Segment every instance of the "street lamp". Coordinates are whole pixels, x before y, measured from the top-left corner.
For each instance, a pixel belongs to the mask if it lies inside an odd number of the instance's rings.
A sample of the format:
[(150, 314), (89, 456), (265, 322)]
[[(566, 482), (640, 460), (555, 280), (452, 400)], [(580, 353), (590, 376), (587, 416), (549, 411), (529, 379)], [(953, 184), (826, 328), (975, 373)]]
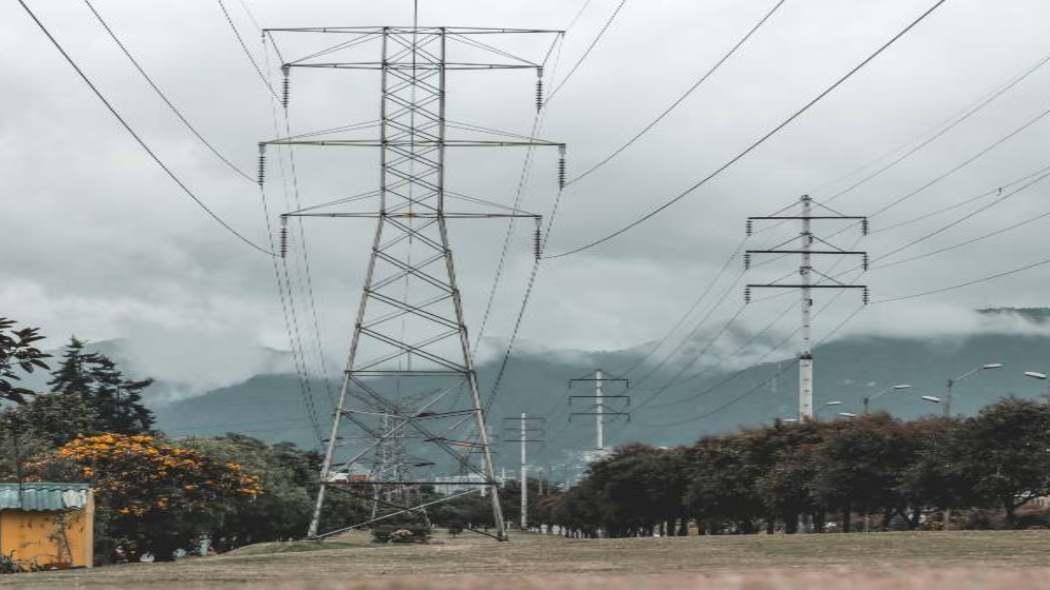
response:
[(953, 388), (955, 384), (972, 376), (982, 371), (998, 369), (1004, 367), (1003, 363), (988, 363), (971, 370), (953, 379), (947, 380), (947, 391), (944, 406), (944, 417), (950, 417), (953, 397)]
[(847, 418), (855, 418), (858, 416), (856, 413), (848, 412), (841, 412), (840, 411), (839, 416)]
[(863, 398), (864, 415), (868, 415), (870, 402), (892, 391), (897, 391), (908, 390), (912, 388), (912, 386), (907, 384), (899, 384), (886, 389), (870, 397), (867, 396)]
[[(1030, 371), (1023, 374), (1028, 377), (1039, 380), (1048, 381), (1048, 375), (1044, 373), (1038, 372), (1034, 372)], [(1050, 399), (1050, 384), (1048, 384), (1048, 390), (1046, 396), (1049, 401)]]
[(838, 406), (842, 406), (845, 402), (838, 400), (829, 401), (824, 403), (815, 413), (815, 417), (819, 417), (821, 410), (838, 407)]
[(930, 403), (939, 404), (943, 403), (943, 401), (940, 397), (928, 395), (922, 395), (921, 399)]

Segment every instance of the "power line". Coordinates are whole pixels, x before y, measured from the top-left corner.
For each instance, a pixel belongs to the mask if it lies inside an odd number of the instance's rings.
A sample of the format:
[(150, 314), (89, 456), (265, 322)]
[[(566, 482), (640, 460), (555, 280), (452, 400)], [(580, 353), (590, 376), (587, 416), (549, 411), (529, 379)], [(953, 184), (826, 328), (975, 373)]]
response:
[[(747, 372), (753, 369), (755, 364), (736, 371), (717, 383), (697, 393), (673, 402), (669, 402), (656, 407), (661, 408), (698, 399), (718, 390)], [(772, 380), (772, 378), (759, 384), (739, 397), (720, 407), (699, 417), (671, 424), (649, 425), (653, 427), (674, 426), (709, 417), (731, 406), (746, 397), (758, 391)], [(855, 311), (838, 325), (818, 342), (816, 346), (821, 346), (827, 342), (862, 311), (867, 307), (863, 305)], [(781, 341), (768, 350), (756, 362), (760, 365), (767, 358), (782, 348), (801, 331), (801, 326)], [(798, 304), (793, 304), (760, 332), (753, 337), (752, 341), (762, 334), (767, 332)], [(814, 314), (814, 318), (822, 316), (845, 291), (840, 291)], [(738, 356), (749, 343), (745, 343), (738, 351), (734, 352), (733, 356)], [(699, 377), (702, 372), (686, 380)], [(773, 378), (779, 376), (779, 369), (777, 373)]]
[(837, 192), (824, 201), (829, 202), (835, 200), (879, 176), (935, 141), (982, 110), (1050, 62), (1050, 55), (1046, 55), (1029, 68), (1003, 86), (965, 110), (961, 116), (952, 117), (955, 119), (931, 136), (878, 170), (846, 188)]
[(585, 251), (611, 240), (644, 223), (688, 196), (721, 174), (770, 139), (821, 101), (885, 51), (945, 3), (948, 0), (938, 0), (928, 9), (861, 62), (789, 117), (703, 179), (663, 204), (623, 227), (605, 236), (576, 248), (557, 254), (545, 256), (549, 259), (561, 258)]
[[(713, 409), (698, 416), (694, 416), (687, 419), (673, 421), (668, 423), (654, 424), (645, 425), (652, 428), (675, 427), (705, 419), (725, 410), (767, 386), (774, 379), (778, 377), (780, 373), (778, 369), (770, 378), (760, 382), (756, 385), (742, 394)], [(767, 355), (785, 346), (802, 328), (798, 328), (770, 350)]]
[(259, 78), (265, 86), (274, 99), (280, 102), (282, 98), (273, 87), (268, 80), (262, 69), (252, 54), (236, 26), (223, 0), (216, 0), (233, 34), (245, 55), (251, 64)]
[(19, 4), (95, 95), (154, 162), (173, 180), (186, 195), (190, 198), (210, 217), (226, 230), (248, 246), (260, 252), (272, 257), (274, 253), (257, 244), (239, 232), (211, 209), (169, 168), (115, 108), (112, 104), (102, 93), (71, 56), (45, 26), (24, 0), (18, 0)]
[(243, 171), (217, 149), (210, 141), (206, 139), (181, 111), (166, 95), (116, 34), (110, 26), (89, 0), (84, 0), (85, 4), (108, 34), (140, 74), (154, 91), (189, 131), (211, 152), (228, 167), (241, 177), (254, 184), (256, 180), (249, 174)]
[[(932, 187), (970, 165), (1000, 146), (1050, 115), (1050, 109), (1047, 109), (1027, 121), (1019, 127), (979, 151), (962, 162), (916, 189), (903, 195), (869, 215), (869, 217), (877, 216)], [(855, 225), (849, 225), (829, 235), (829, 237), (833, 237), (851, 229)], [(1030, 177), (1042, 172), (1041, 171), (1028, 176)], [(945, 211), (950, 210), (949, 206)], [(901, 250), (897, 249), (894, 253)], [(896, 226), (904, 225), (903, 223)]]
[(609, 29), (625, 5), (628, 0), (621, 0), (619, 4), (604, 25), (597, 35), (580, 58), (562, 80), (548, 96), (544, 102), (544, 106), (552, 100), (572, 77), (574, 76), (582, 65), (588, 58)]
[[(491, 316), (499, 286), (502, 279), (511, 242), (516, 223), (516, 218), (511, 218), (508, 223), (493, 283), (489, 293), (481, 324), (475, 339), (474, 352), (478, 351)], [(535, 156), (535, 146), (527, 146), (526, 154), (512, 206), (513, 209), (518, 209), (530, 175), (533, 161)], [(534, 141), (542, 130), (546, 110), (540, 107), (535, 114), (529, 138), (529, 142)], [(556, 73), (560, 63), (562, 42), (560, 38), (555, 40), (558, 45), (558, 49), (554, 64), (554, 72)]]
[(580, 8), (575, 15), (566, 28), (566, 31), (571, 30), (577, 23), (586, 11), (591, 4), (593, 0), (585, 0)]
[[(692, 341), (711, 318), (716, 310), (726, 301), (744, 275), (742, 271), (708, 310), (697, 325), (679, 342), (677, 346), (668, 353), (661, 362), (652, 367), (647, 373), (635, 382), (636, 386), (647, 381), (658, 372), (679, 353), (679, 351)], [(708, 343), (703, 352), (694, 359), (693, 364), (699, 359), (721, 334), (725, 332), (736, 318), (742, 313), (746, 306), (742, 306), (730, 320), (724, 324), (720, 332)], [(686, 365), (673, 377), (672, 381), (680, 377), (692, 365)], [(669, 385), (662, 388), (666, 389)]]
[(709, 282), (707, 288), (694, 301), (685, 313), (676, 321), (672, 327), (642, 358), (637, 361), (624, 372), (624, 375), (629, 375), (647, 362), (672, 336), (685, 322), (688, 317), (693, 313), (712, 291), (734, 259), (736, 260), (748, 239), (744, 238), (725, 261), (713, 280)]
[(1020, 126), (954, 167), (915, 190), (900, 197), (872, 213), (868, 217), (875, 217), (911, 198), (952, 175), (979, 159), (1050, 115), (1050, 109), (1046, 109)]
[[(672, 406), (700, 398), (721, 387), (731, 382), (752, 368), (748, 366), (733, 373), (724, 379), (700, 392), (681, 399), (654, 406), (653, 410)], [(761, 330), (755, 333), (729, 356), (737, 357), (743, 354), (754, 342), (767, 333), (778, 323), (787, 316), (786, 315), (799, 304), (795, 302), (778, 314), (774, 319)], [(713, 367), (710, 366), (681, 381), (668, 383), (667, 387), (695, 380), (708, 372)], [(636, 408), (635, 411), (639, 411), (654, 400), (655, 396)], [(759, 359), (760, 363), (766, 357), (776, 349), (771, 349)]]
[(1050, 264), (1050, 257), (1042, 260), (1026, 265), (961, 283), (941, 288), (901, 296), (897, 296), (873, 301), (872, 304), (881, 304), (913, 299), (960, 289), (974, 285), (992, 281)]
[[(1029, 218), (1000, 229), (977, 236), (949, 246), (903, 259), (885, 263), (872, 267), (876, 269), (885, 268), (902, 264), (933, 256), (984, 240), (1019, 228), (1050, 216), (1050, 210), (1037, 216)], [(1050, 171), (992, 202), (940, 228), (906, 244), (877, 259), (882, 259), (927, 240), (981, 213), (986, 210), (1050, 177)]]
[(571, 185), (583, 179), (606, 165), (638, 141), (674, 111), (712, 76), (717, 71), (774, 15), (787, 0), (779, 0), (745, 35), (682, 95), (652, 121), (639, 132), (605, 158), (566, 183)]

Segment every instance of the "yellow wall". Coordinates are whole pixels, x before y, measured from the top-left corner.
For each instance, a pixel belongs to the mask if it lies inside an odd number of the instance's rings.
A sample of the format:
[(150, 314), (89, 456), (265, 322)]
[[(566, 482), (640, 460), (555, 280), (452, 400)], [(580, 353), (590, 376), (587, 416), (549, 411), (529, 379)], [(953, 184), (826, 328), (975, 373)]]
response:
[[(13, 559), (24, 567), (66, 564), (76, 567), (93, 567), (93, 532), (94, 506), (90, 493), (88, 503), (83, 510), (64, 512), (28, 512), (8, 510), (0, 511), (0, 554), (9, 555), (13, 552)], [(68, 552), (65, 548), (68, 542)]]

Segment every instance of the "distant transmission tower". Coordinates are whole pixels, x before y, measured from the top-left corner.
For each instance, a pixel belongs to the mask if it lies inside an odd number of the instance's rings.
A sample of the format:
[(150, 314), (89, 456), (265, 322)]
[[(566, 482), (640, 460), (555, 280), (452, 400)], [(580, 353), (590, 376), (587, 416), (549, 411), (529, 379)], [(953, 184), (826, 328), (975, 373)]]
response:
[[(801, 231), (798, 238), (793, 238), (771, 249), (749, 250), (745, 253), (745, 268), (750, 269), (753, 256), (759, 255), (801, 255), (801, 264), (799, 268), (800, 283), (748, 284), (745, 290), (745, 301), (751, 303), (753, 289), (799, 289), (801, 293), (801, 317), (802, 347), (799, 357), (799, 419), (813, 419), (813, 374), (814, 362), (812, 348), (812, 289), (853, 289), (862, 290), (864, 304), (870, 303), (868, 286), (845, 284), (832, 277), (817, 271), (812, 264), (812, 256), (861, 256), (864, 270), (868, 269), (869, 257), (866, 251), (846, 251), (815, 235), (812, 230), (813, 221), (852, 221), (860, 223), (862, 235), (868, 235), (868, 217), (847, 216), (818, 203), (807, 195), (800, 198), (801, 213), (797, 215), (785, 215), (783, 211), (778, 215), (747, 218), (747, 236), (753, 235), (754, 223), (761, 221), (800, 221)], [(814, 215), (813, 210), (814, 204), (830, 214)], [(794, 248), (788, 246), (798, 239), (801, 245)], [(813, 249), (815, 242), (820, 243), (825, 249)], [(815, 274), (821, 278), (820, 282), (812, 281)]]
[(593, 417), (595, 421), (596, 450), (603, 451), (606, 447), (605, 427), (607, 418), (623, 418), (629, 422), (631, 416), (629, 412), (631, 397), (627, 395), (610, 395), (605, 389), (605, 384), (616, 383), (624, 384), (628, 390), (630, 386), (628, 379), (606, 377), (602, 369), (596, 369), (593, 377), (578, 378), (570, 380), (569, 385), (570, 391), (578, 383), (594, 383), (594, 394), (574, 395), (569, 396), (570, 409), (574, 407), (574, 402), (583, 402), (583, 406), (576, 406), (569, 414), (570, 422), (575, 417)]
[[(489, 490), (497, 539), (507, 536), (498, 497), (490, 443), (451, 252), (447, 219), (532, 218), (536, 223), (536, 252), (539, 256), (540, 216), (446, 189), (446, 149), (472, 147), (548, 146), (560, 148), (559, 177), (564, 182), (565, 145), (449, 120), (445, 114), (448, 72), (529, 69), (537, 72), (537, 106), (543, 105), (543, 63), (519, 57), (514, 50), (496, 47), (494, 39), (549, 34), (552, 46), (563, 32), (546, 30), (411, 26), (407, 27), (327, 27), (267, 29), (264, 35), (337, 39), (284, 64), (284, 101), (287, 106), (290, 71), (300, 68), (335, 71), (372, 70), (382, 72), (378, 121), (268, 141), (261, 144), (260, 183), (265, 175), (266, 146), (372, 147), (380, 149), (380, 190), (283, 214), (283, 224), (291, 217), (378, 219), (338, 403), (321, 470), (320, 486), (308, 532), (310, 538), (322, 538), (399, 514), (421, 515), (424, 507), (406, 499), (405, 490), (444, 483), (409, 476), (419, 464), (433, 468), (433, 462), (406, 459), (405, 447), (414, 441), (431, 445), (453, 459), (449, 470), (472, 473), (482, 490)], [(392, 511), (343, 530), (319, 531), (327, 492), (332, 488), (380, 503)], [(339, 442), (342, 427), (358, 429), (372, 442), (348, 454)], [(374, 468), (366, 478), (341, 476), (372, 455)], [(345, 209), (372, 197), (377, 204), (364, 210)], [(472, 422), (478, 437), (472, 438), (457, 431)], [(282, 227), (281, 253), (287, 252), (286, 229)], [(368, 129), (378, 129), (378, 137), (357, 135)], [(448, 200), (455, 199), (464, 207), (449, 210)], [(360, 55), (367, 47), (376, 52), (361, 59)], [(448, 137), (450, 128), (464, 137)]]

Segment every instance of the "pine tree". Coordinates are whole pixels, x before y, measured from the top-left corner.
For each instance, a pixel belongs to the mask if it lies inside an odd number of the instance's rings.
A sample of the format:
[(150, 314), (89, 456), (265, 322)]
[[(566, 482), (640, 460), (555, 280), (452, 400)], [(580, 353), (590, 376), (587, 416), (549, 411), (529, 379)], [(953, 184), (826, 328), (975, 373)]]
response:
[(63, 352), (60, 366), (51, 373), (52, 378), (48, 383), (50, 390), (55, 393), (80, 395), (86, 398), (90, 396), (91, 390), (91, 383), (86, 365), (93, 355), (84, 352), (84, 343), (73, 336)]
[(142, 392), (153, 383), (152, 379), (137, 381), (126, 379), (113, 361), (104, 355), (95, 354), (88, 361), (92, 390), (91, 401), (96, 413), (95, 431), (124, 434), (138, 434), (150, 432), (154, 419), (151, 411), (142, 405)]
[(80, 397), (91, 410), (91, 433), (141, 434), (150, 432), (154, 422), (153, 413), (142, 404), (142, 392), (153, 383), (152, 379), (138, 381), (127, 379), (114, 362), (103, 354), (85, 352), (85, 343), (73, 337), (63, 352), (61, 365), (52, 373), (52, 378), (48, 385), (55, 394)]

